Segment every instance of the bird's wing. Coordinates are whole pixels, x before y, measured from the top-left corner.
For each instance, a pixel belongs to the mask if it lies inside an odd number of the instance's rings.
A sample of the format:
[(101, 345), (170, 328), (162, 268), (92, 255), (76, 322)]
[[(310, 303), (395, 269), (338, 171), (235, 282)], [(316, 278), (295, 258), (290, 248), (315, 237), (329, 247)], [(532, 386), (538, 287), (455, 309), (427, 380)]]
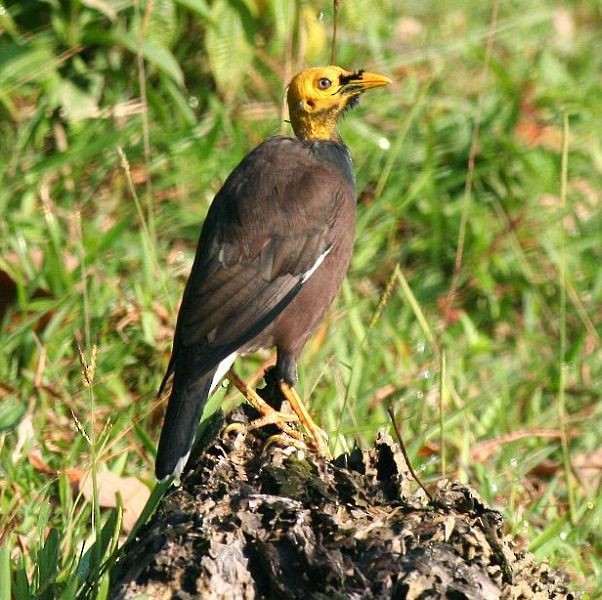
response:
[(272, 138), (248, 155), (230, 176), (214, 200), (202, 230), (195, 260), (180, 309), (174, 347), (174, 356), (180, 346), (197, 348), (196, 355), (204, 357), (196, 365), (195, 371), (213, 368), (219, 361), (252, 339), (268, 326), (295, 296), (301, 287), (330, 251), (334, 242), (332, 227), (342, 204), (353, 200), (353, 185), (345, 175), (345, 170), (321, 163), (308, 150), (306, 145), (289, 138)]

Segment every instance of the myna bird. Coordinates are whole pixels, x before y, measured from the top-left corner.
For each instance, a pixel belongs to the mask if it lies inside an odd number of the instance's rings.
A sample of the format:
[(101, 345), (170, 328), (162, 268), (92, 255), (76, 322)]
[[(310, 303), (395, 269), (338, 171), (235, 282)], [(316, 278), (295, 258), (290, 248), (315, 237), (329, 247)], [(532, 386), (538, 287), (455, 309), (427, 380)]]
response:
[[(389, 78), (362, 70), (351, 72), (334, 65), (303, 70), (289, 84), (287, 98), (291, 124), (296, 137), (276, 136), (266, 140), (246, 156), (227, 179), (213, 201), (202, 228), (193, 266), (187, 283), (177, 321), (171, 357), (159, 394), (173, 373), (173, 383), (156, 456), (156, 475), (159, 481), (171, 475), (179, 477), (187, 461), (204, 404), (239, 355), (276, 346), (277, 352), (275, 375), (281, 390), (321, 454), (329, 453), (320, 429), (315, 425), (293, 389), (297, 379), (297, 361), (306, 342), (317, 327), (342, 284), (353, 251), (356, 202), (351, 154), (338, 135), (337, 123), (366, 90), (390, 84)], [(271, 409), (251, 390), (246, 394), (263, 416), (258, 421), (276, 424), (289, 435), (293, 430), (286, 424), (293, 419)], [(230, 379), (244, 391), (244, 384), (231, 373)]]

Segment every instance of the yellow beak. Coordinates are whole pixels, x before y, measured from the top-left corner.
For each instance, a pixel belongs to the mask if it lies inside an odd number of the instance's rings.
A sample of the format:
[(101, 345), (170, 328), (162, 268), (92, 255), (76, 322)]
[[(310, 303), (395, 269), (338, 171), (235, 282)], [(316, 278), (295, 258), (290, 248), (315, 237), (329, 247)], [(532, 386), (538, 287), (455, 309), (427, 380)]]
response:
[(387, 77), (379, 74), (368, 72), (363, 72), (362, 77), (361, 84), (364, 89), (367, 89), (385, 86), (390, 84), (393, 82)]
[(357, 94), (373, 88), (382, 87), (391, 84), (392, 82), (388, 77), (374, 73), (360, 70), (356, 73), (350, 74), (345, 82), (339, 90), (339, 93), (348, 94)]

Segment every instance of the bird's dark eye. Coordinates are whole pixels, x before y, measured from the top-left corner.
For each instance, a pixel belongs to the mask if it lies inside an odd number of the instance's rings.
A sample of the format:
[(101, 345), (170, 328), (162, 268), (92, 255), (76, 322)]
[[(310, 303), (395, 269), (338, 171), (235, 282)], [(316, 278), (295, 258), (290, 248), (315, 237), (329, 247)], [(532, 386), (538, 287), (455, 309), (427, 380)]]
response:
[(318, 88), (322, 90), (325, 90), (329, 88), (332, 84), (331, 80), (327, 78), (320, 78), (318, 81)]

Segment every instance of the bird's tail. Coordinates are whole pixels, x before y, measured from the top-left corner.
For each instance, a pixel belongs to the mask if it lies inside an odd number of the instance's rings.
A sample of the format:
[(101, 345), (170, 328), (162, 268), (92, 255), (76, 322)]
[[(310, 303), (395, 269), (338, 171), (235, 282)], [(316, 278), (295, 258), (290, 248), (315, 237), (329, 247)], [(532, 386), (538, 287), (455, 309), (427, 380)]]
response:
[(213, 369), (198, 378), (191, 381), (187, 376), (179, 376), (177, 368), (158, 446), (155, 465), (155, 474), (159, 482), (172, 474), (178, 479), (186, 464), (193, 444), (201, 412), (210, 393), (213, 379), (217, 369)]

